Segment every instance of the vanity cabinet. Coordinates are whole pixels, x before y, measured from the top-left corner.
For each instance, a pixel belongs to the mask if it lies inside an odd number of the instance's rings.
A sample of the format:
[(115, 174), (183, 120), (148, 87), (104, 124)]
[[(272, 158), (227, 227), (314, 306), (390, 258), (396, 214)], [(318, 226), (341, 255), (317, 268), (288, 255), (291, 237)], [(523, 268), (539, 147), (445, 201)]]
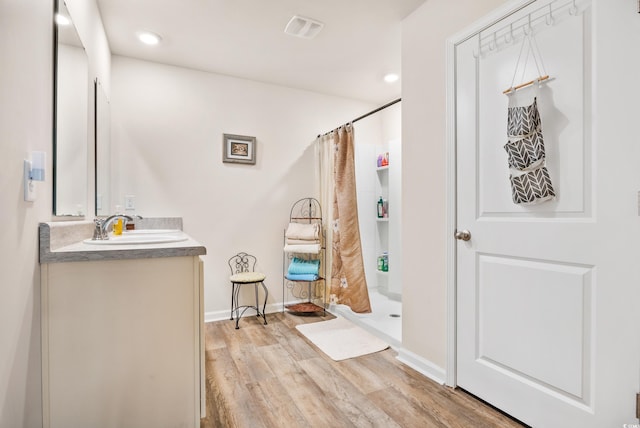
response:
[(199, 427), (204, 408), (203, 274), (202, 260), (197, 256), (78, 261), (41, 264), (43, 404), (44, 427), (137, 427)]

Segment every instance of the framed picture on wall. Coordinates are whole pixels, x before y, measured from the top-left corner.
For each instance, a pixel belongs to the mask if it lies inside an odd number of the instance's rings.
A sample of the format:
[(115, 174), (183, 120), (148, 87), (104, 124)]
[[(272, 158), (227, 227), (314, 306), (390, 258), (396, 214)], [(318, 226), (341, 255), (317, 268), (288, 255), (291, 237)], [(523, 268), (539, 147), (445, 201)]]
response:
[(223, 134), (223, 162), (233, 163), (256, 164), (256, 138), (254, 137), (230, 134)]

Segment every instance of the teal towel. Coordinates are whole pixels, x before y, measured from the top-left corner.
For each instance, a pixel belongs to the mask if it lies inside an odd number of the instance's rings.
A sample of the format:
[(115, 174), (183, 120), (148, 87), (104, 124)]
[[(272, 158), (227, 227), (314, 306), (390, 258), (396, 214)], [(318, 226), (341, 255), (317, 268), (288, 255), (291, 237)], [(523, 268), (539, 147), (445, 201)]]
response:
[(294, 281), (315, 281), (319, 279), (318, 275), (312, 274), (287, 274), (287, 279)]
[(294, 257), (288, 268), (288, 274), (300, 274), (307, 275), (305, 274), (317, 275), (319, 271), (320, 260), (306, 260)]

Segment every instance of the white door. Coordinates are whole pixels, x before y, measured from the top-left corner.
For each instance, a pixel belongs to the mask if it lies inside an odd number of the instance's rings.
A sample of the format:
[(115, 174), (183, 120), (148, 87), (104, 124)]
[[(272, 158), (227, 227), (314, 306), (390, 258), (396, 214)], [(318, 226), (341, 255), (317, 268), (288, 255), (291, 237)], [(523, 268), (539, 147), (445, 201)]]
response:
[[(456, 229), (469, 231), (472, 239), (456, 241), (457, 318), (456, 323), (456, 384), (533, 427), (621, 427), (625, 423), (636, 423), (635, 397), (640, 388), (640, 226), (640, 130), (639, 85), (635, 82), (640, 74), (640, 18), (635, 0), (577, 0), (577, 10), (573, 10), (573, 1), (552, 1), (552, 18), (545, 22), (549, 1), (537, 1), (455, 46), (455, 108), (457, 205)], [(551, 81), (542, 86), (518, 92), (523, 104), (537, 96), (546, 148), (547, 166), (558, 198), (538, 205), (520, 206), (512, 202), (505, 145), (508, 98), (501, 92), (510, 86), (521, 45), (523, 25), (528, 25), (530, 15), (537, 44)], [(515, 81), (527, 80), (537, 73), (530, 59), (528, 73)]]

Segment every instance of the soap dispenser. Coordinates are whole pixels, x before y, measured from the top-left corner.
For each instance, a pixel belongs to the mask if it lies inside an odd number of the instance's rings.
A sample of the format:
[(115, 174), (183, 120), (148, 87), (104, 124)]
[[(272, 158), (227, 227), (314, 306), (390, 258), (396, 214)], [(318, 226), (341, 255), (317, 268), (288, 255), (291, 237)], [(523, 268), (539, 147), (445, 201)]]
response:
[[(122, 235), (123, 227), (123, 221), (122, 217), (118, 217), (113, 224), (113, 234), (118, 236)], [(121, 214), (122, 210), (122, 208), (120, 205), (116, 205), (116, 214)]]

